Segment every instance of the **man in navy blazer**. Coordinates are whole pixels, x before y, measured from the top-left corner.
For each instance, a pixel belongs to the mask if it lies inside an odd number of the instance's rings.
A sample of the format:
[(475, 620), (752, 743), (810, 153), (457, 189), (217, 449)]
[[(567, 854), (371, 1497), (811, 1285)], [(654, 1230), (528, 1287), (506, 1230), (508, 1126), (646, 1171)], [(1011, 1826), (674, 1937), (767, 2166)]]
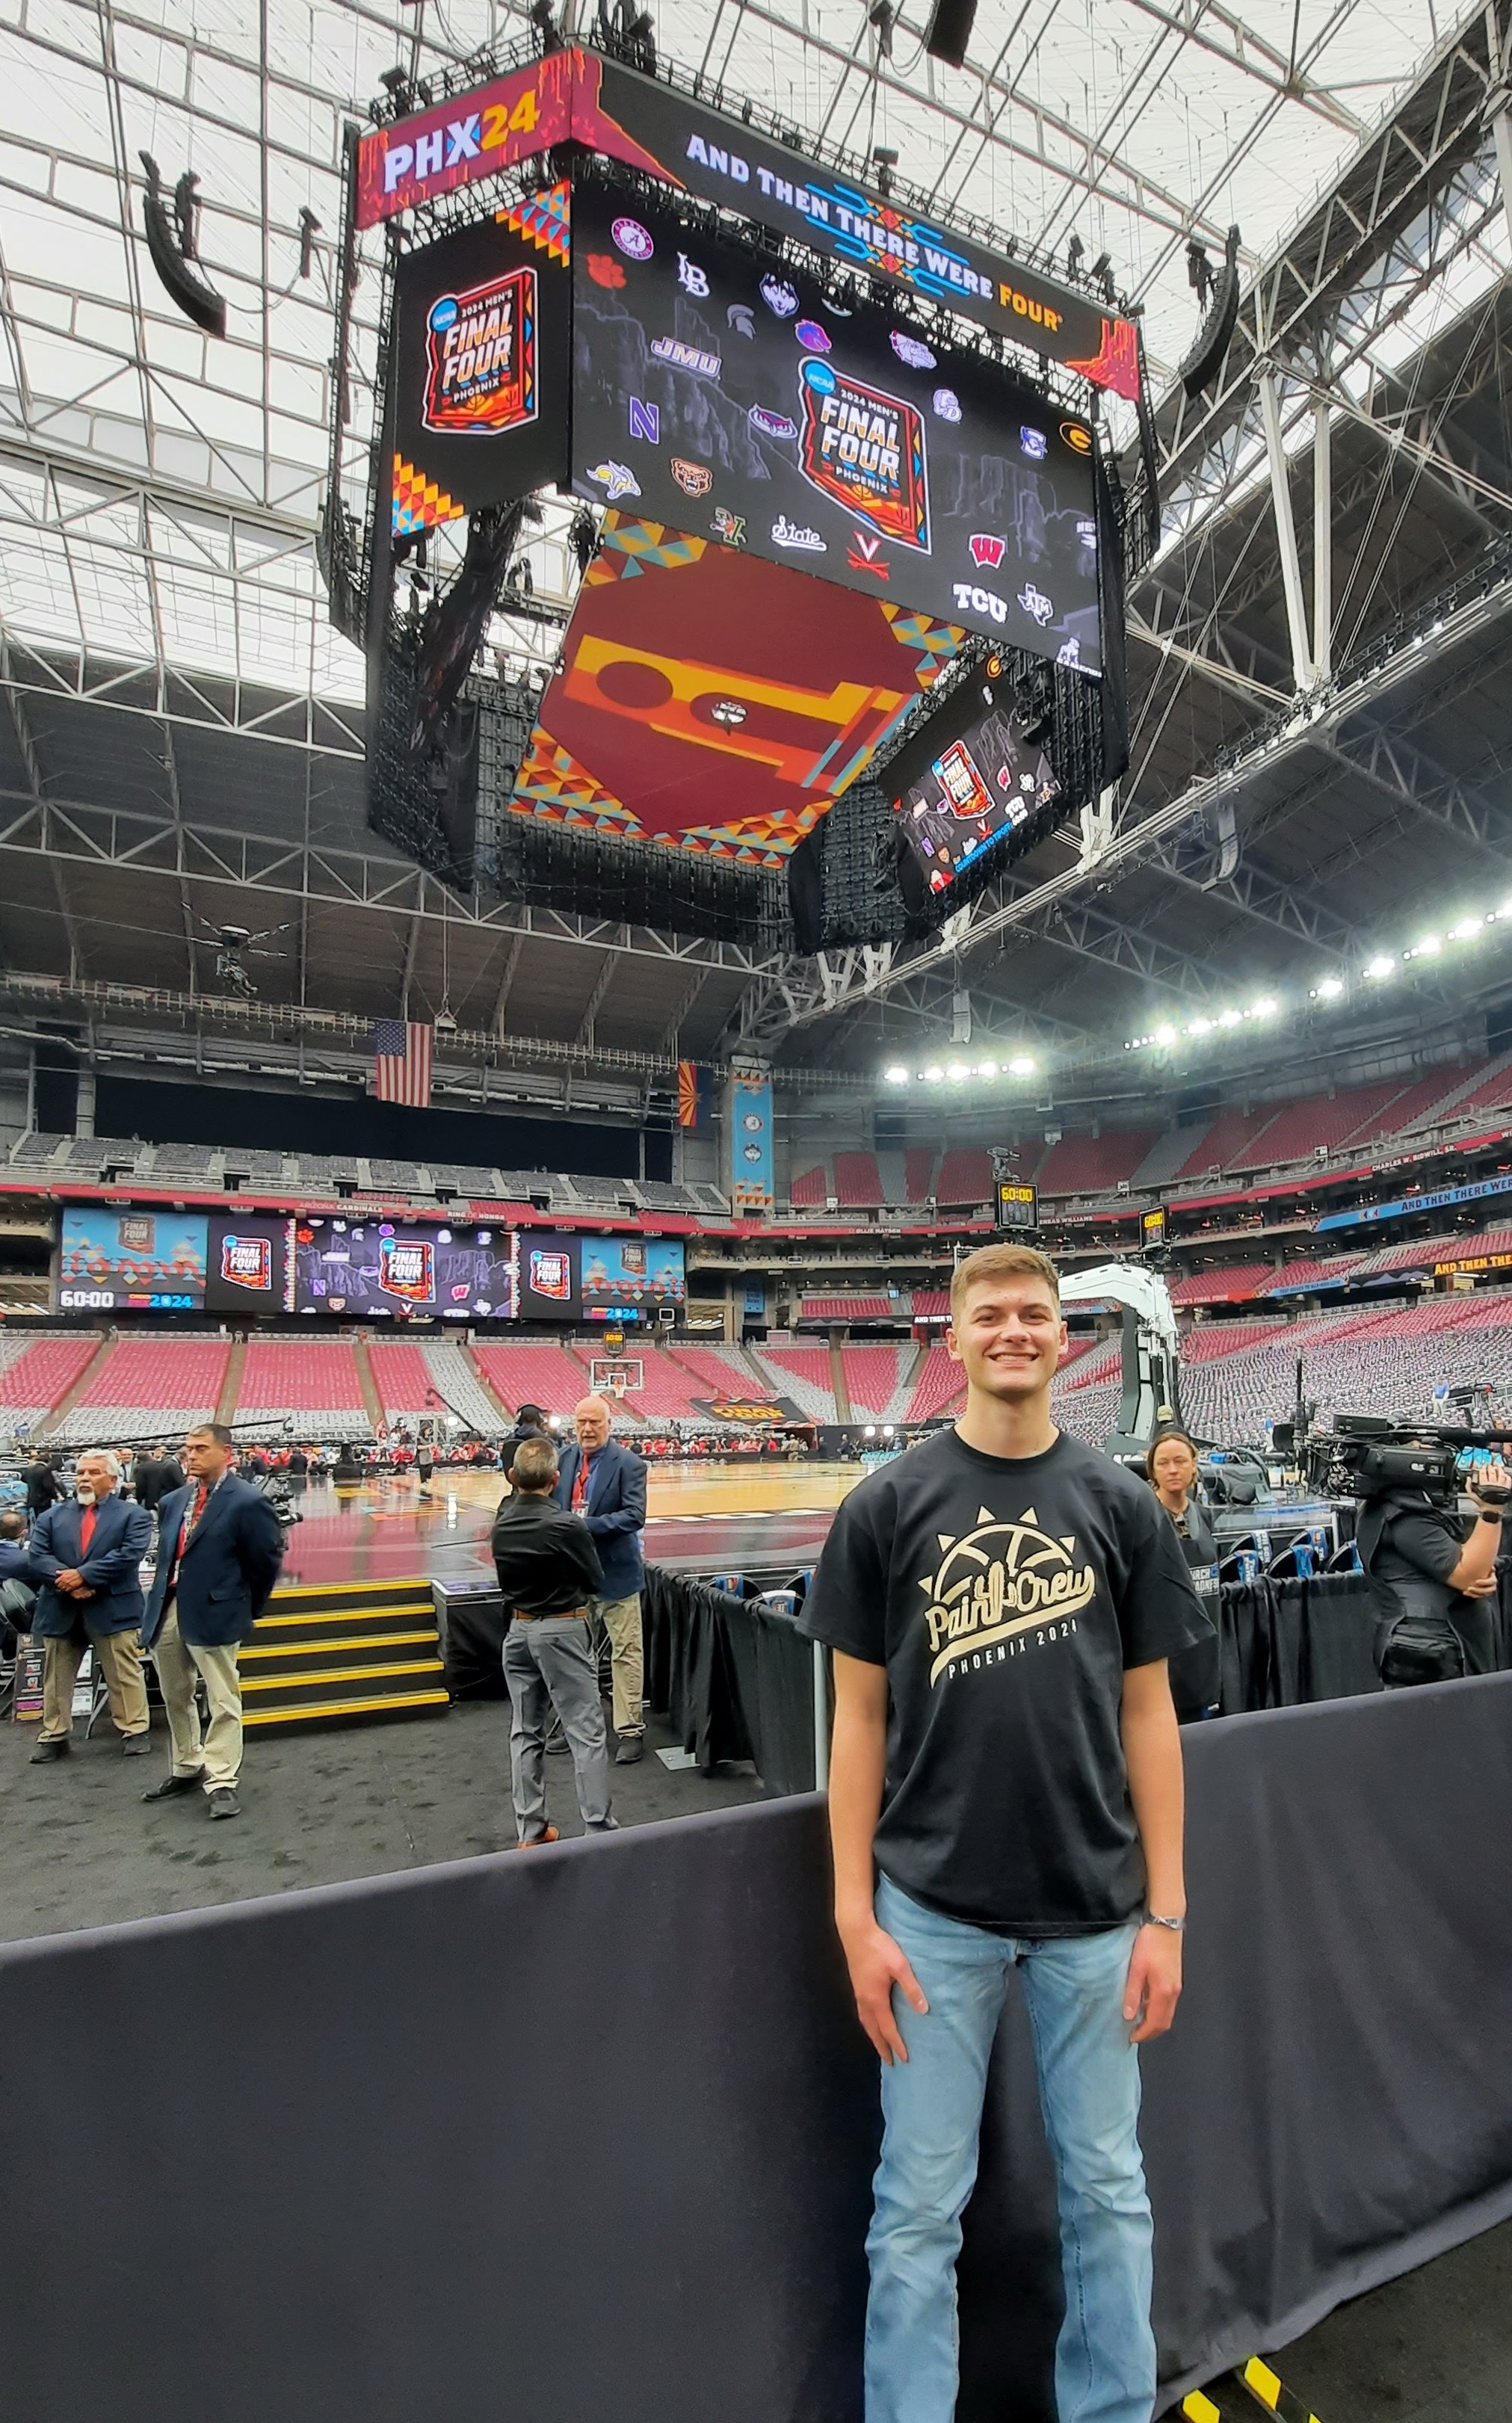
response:
[[(230, 1818), (241, 1813), (237, 1792), (243, 1748), (242, 1700), (237, 1660), (238, 1645), (248, 1637), (277, 1581), (283, 1551), (282, 1527), (266, 1496), (231, 1472), (234, 1449), (230, 1429), (214, 1422), (197, 1426), (186, 1436), (183, 1463), (189, 1480), (161, 1501), (158, 1564), (143, 1629), (143, 1644), (154, 1657), (168, 1716), (171, 1746), (170, 1774), (143, 1797), (150, 1802), (204, 1788), (212, 1818)], [(204, 1681), (211, 1719), (202, 1740), (196, 1691), (198, 1679)]]
[(610, 1639), (616, 1764), (632, 1764), (644, 1755), (644, 1662), (641, 1593), (644, 1568), (640, 1536), (646, 1513), (646, 1466), (641, 1456), (611, 1438), (612, 1408), (604, 1398), (592, 1394), (576, 1405), (574, 1417), (577, 1444), (563, 1449), (554, 1497), (558, 1505), (581, 1515), (594, 1541), (604, 1573), (602, 1592), (587, 1601), (590, 1614), (602, 1622)]
[(147, 1753), (150, 1718), (141, 1661), (140, 1628), (144, 1613), (140, 1565), (151, 1544), (151, 1520), (146, 1511), (120, 1497), (120, 1466), (114, 1453), (94, 1449), (77, 1460), (77, 1499), (61, 1499), (38, 1514), (30, 1532), (24, 1576), (39, 1592), (30, 1628), (43, 1639), (43, 1716), (31, 1764), (53, 1763), (71, 1751), (73, 1688), (86, 1650), (91, 1648), (106, 1682), (111, 1715), (127, 1754)]

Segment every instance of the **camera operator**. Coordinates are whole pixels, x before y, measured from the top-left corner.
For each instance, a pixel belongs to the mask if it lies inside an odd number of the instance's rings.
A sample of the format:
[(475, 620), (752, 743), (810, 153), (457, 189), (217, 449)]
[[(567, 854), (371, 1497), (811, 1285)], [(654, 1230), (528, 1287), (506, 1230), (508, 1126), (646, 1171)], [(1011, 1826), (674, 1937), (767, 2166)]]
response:
[(1478, 1468), (1470, 1475), (1469, 1491), (1476, 1509), (1468, 1538), (1456, 1497), (1424, 1489), (1394, 1489), (1361, 1511), (1356, 1543), (1374, 1592), (1377, 1612), (1375, 1659), (1384, 1686), (1391, 1689), (1495, 1671), (1495, 1576), (1509, 1475), (1500, 1464)]

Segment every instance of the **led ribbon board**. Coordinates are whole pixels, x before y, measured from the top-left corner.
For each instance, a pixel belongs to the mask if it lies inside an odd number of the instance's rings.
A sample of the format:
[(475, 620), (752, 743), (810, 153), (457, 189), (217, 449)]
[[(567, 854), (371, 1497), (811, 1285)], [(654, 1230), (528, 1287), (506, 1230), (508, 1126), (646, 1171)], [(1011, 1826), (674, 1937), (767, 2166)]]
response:
[(884, 277), (949, 307), (1131, 401), (1140, 392), (1136, 325), (1082, 293), (899, 208), (867, 186), (843, 179), (660, 82), (586, 51), (562, 50), (459, 97), (374, 129), (358, 148), (357, 225), (366, 228), (570, 139), (749, 217), (872, 277)]

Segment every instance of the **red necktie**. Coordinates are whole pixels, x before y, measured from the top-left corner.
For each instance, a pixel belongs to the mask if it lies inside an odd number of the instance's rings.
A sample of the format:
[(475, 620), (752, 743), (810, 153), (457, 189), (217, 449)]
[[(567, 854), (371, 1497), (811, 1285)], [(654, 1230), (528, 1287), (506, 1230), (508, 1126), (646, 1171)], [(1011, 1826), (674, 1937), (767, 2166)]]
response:
[(92, 1502), (84, 1509), (81, 1519), (80, 1541), (80, 1558), (87, 1557), (91, 1544), (95, 1527), (97, 1511)]
[(572, 1489), (571, 1507), (573, 1511), (580, 1511), (585, 1503), (589, 1480), (589, 1464), (587, 1454), (582, 1453)]
[(198, 1486), (194, 1501), (183, 1528), (182, 1539), (185, 1544), (192, 1535), (202, 1516), (209, 1494), (209, 1484), (201, 1480)]

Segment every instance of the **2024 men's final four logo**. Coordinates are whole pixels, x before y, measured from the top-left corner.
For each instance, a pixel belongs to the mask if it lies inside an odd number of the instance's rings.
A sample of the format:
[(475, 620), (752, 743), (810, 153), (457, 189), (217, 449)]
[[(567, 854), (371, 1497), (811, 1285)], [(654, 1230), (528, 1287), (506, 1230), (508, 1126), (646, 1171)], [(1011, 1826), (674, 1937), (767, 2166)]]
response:
[(1036, 1628), (1074, 1630), (1074, 1617), (1096, 1595), (1097, 1580), (1091, 1564), (1079, 1563), (1075, 1535), (1056, 1538), (1040, 1528), (1034, 1509), (1008, 1521), (980, 1507), (977, 1528), (957, 1539), (938, 1534), (943, 1560), (936, 1573), (919, 1581), (929, 1602), (924, 1611), (930, 1642), (931, 1685), (958, 1660), (997, 1664), (1015, 1653), (1015, 1639)]
[(799, 383), (804, 416), (800, 435), (800, 467), (812, 486), (839, 503), (845, 512), (884, 537), (926, 553), (931, 551), (924, 425), (922, 416), (907, 402), (873, 388), (819, 359), (804, 363)]
[(427, 317), (427, 369), (422, 404), (422, 425), (432, 433), (499, 434), (535, 419), (537, 408), (536, 328), (536, 272), (528, 264), (459, 293), (440, 296)]

